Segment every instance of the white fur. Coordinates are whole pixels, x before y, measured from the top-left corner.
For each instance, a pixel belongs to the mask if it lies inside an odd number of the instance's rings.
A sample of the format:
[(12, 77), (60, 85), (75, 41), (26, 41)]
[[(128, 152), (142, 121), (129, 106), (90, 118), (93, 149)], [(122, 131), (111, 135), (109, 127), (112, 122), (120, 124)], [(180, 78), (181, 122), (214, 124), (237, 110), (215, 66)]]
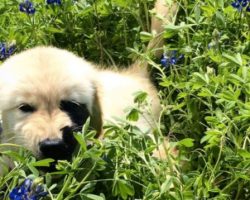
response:
[[(152, 125), (147, 121), (152, 121), (152, 116), (157, 117), (159, 110), (159, 102), (156, 91), (150, 82), (147, 77), (140, 76), (127, 71), (117, 72), (105, 70), (98, 70), (90, 63), (78, 57), (67, 51), (51, 47), (38, 47), (23, 52), (12, 57), (3, 64), (0, 69), (0, 108), (3, 113), (3, 134), (2, 141), (16, 143), (24, 146), (31, 150), (35, 155), (39, 155), (38, 143), (47, 138), (61, 138), (61, 128), (65, 126), (70, 126), (72, 123), (68, 116), (60, 110), (59, 105), (61, 100), (72, 100), (77, 102), (86, 104), (90, 113), (95, 115), (95, 107), (100, 107), (103, 123), (116, 117), (124, 117), (124, 109), (134, 105), (134, 93), (142, 90), (148, 93), (150, 97), (153, 101), (152, 106), (153, 116), (146, 114), (146, 117), (140, 119), (137, 126), (146, 131), (150, 129)], [(27, 103), (36, 107), (37, 111), (33, 113), (24, 113), (17, 108), (23, 103)], [(98, 98), (99, 105), (95, 104), (95, 98)]]
[[(102, 124), (109, 120), (113, 121), (115, 117), (124, 117), (124, 110), (128, 107), (134, 107), (134, 93), (140, 91), (148, 93), (150, 103), (149, 108), (153, 114), (144, 113), (137, 123), (140, 129), (144, 131), (150, 130), (153, 125), (153, 120), (159, 118), (160, 109), (160, 105), (156, 90), (145, 72), (140, 72), (140, 66), (133, 65), (129, 70), (119, 72), (107, 70), (103, 70), (67, 51), (51, 47), (37, 47), (13, 56), (4, 62), (0, 68), (0, 111), (2, 111), (3, 131), (0, 142), (10, 142), (24, 146), (32, 151), (35, 155), (39, 155), (38, 143), (47, 138), (62, 138), (61, 128), (67, 126), (71, 126), (72, 122), (67, 114), (60, 110), (59, 104), (61, 100), (70, 100), (86, 104), (98, 132), (102, 132)], [(171, 15), (176, 12), (176, 5), (172, 8), (163, 6), (165, 0), (156, 0), (156, 11), (163, 15), (168, 12)], [(17, 108), (24, 103), (30, 104), (36, 107), (36, 112), (32, 113), (23, 113)], [(149, 45), (149, 49), (163, 43), (161, 37), (157, 37), (155, 41), (151, 41)], [(153, 19), (152, 29), (162, 31), (161, 23)]]

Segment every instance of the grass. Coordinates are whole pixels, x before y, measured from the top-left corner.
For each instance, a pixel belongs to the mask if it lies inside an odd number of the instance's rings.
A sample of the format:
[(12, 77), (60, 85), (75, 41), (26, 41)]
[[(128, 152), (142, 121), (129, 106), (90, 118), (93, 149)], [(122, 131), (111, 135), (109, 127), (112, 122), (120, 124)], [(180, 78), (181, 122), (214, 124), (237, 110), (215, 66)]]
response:
[[(115, 199), (172, 199), (215, 199), (222, 200), (226, 199), (241, 200), (250, 198), (250, 150), (249, 146), (250, 98), (250, 73), (249, 69), (250, 59), (250, 13), (244, 8), (239, 10), (231, 6), (232, 0), (193, 0), (178, 0), (179, 10), (175, 25), (166, 25), (164, 35), (166, 41), (164, 48), (166, 56), (171, 57), (176, 50), (176, 57), (183, 56), (178, 62), (161, 66), (159, 60), (150, 59), (143, 51), (148, 41), (153, 35), (149, 34), (149, 15), (148, 10), (152, 9), (153, 1), (131, 0), (126, 1), (116, 0), (102, 0), (98, 1), (84, 0), (73, 1), (69, 0), (62, 1), (62, 5), (46, 5), (43, 0), (35, 0), (36, 13), (32, 16), (18, 11), (19, 1), (2, 0), (0, 4), (0, 40), (8, 45), (15, 45), (16, 52), (26, 48), (42, 44), (49, 44), (68, 49), (89, 60), (94, 60), (103, 65), (115, 64), (125, 66), (132, 62), (133, 58), (140, 56), (148, 60), (152, 67), (153, 75), (158, 88), (162, 103), (162, 117), (155, 131), (156, 141), (161, 141), (164, 135), (169, 136), (171, 142), (168, 157), (162, 161), (151, 156), (153, 150), (156, 146), (150, 137), (140, 131), (128, 121), (121, 121), (106, 126), (106, 136), (103, 141), (95, 140), (93, 132), (89, 132), (86, 125), (82, 134), (76, 133), (80, 146), (72, 162), (61, 161), (57, 167), (59, 171), (52, 173), (44, 173), (37, 168), (47, 165), (50, 160), (38, 161), (22, 148), (18, 154), (6, 151), (1, 153), (11, 156), (16, 162), (14, 169), (0, 179), (0, 199), (7, 199), (11, 190), (22, 183), (27, 176), (44, 185), (49, 194), (46, 199), (93, 199), (97, 200), (106, 199), (110, 200)], [(171, 148), (178, 148), (178, 156), (171, 155)], [(135, 119), (138, 113), (130, 112), (129, 120)]]

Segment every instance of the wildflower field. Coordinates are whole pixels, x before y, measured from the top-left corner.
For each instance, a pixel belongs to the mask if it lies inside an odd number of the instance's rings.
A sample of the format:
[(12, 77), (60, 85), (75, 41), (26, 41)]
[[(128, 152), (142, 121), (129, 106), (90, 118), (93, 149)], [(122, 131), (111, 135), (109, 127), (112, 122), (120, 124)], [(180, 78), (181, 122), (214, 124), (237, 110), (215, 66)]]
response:
[[(80, 146), (72, 161), (59, 161), (56, 172), (46, 173), (40, 168), (46, 168), (52, 159), (37, 160), (26, 150), (20, 148), (19, 152), (4, 151), (0, 154), (10, 156), (15, 162), (15, 168), (10, 171), (6, 168), (4, 176), (0, 177), (0, 199), (23, 200), (53, 199), (58, 200), (114, 200), (138, 199), (149, 200), (204, 200), (208, 199), (229, 200), (250, 200), (250, 56), (250, 0), (166, 0), (167, 4), (175, 1), (178, 5), (178, 13), (174, 19), (174, 23), (165, 26), (163, 35), (165, 39), (162, 59), (153, 58), (150, 51), (145, 53), (146, 44), (156, 35), (150, 32), (150, 17), (155, 14), (153, 8), (154, 0), (4, 0), (0, 0), (0, 62), (25, 49), (40, 45), (51, 45), (69, 50), (88, 60), (102, 65), (123, 68), (127, 66), (139, 57), (149, 62), (152, 78), (159, 91), (162, 107), (161, 120), (156, 122), (155, 137), (159, 144), (165, 136), (169, 136), (170, 146), (166, 148), (168, 158), (161, 160), (153, 157), (152, 153), (156, 145), (148, 135), (130, 124), (140, 116), (140, 109), (143, 109), (145, 96), (142, 92), (137, 97), (138, 107), (127, 113), (127, 122), (119, 121), (115, 124), (105, 125), (106, 138), (101, 141), (94, 138), (94, 132), (88, 130), (88, 122), (81, 133), (74, 134)], [(174, 154), (174, 149), (178, 149), (178, 154)]]

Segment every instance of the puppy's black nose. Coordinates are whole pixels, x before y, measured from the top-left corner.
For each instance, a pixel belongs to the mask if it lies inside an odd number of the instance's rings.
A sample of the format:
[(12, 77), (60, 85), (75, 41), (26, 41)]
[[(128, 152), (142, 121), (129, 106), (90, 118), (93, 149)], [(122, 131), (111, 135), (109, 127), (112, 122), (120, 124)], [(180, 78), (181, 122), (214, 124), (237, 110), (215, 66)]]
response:
[(70, 160), (73, 152), (77, 143), (73, 135), (73, 133), (70, 127), (63, 127), (65, 128), (61, 129), (63, 135), (62, 139), (46, 139), (42, 141), (39, 144), (41, 154), (42, 152), (42, 157), (47, 158), (52, 158), (56, 160)]
[(43, 157), (48, 158), (52, 158), (56, 160), (67, 160), (70, 158), (71, 152), (69, 152), (67, 146), (63, 141), (64, 140), (59, 139), (55, 139), (51, 140), (49, 139), (47, 139), (39, 143), (40, 147), (40, 151), (41, 151)]

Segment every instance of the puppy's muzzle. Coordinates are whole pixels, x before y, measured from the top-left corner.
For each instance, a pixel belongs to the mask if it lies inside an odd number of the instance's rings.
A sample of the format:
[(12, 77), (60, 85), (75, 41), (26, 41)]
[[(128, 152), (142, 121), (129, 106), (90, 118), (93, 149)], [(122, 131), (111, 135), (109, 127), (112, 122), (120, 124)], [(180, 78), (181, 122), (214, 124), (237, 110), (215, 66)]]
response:
[(67, 126), (62, 129), (61, 128), (62, 134), (62, 139), (50, 139), (48, 138), (40, 142), (39, 145), (40, 150), (42, 158), (51, 158), (55, 160), (70, 160), (75, 149), (77, 142), (74, 137), (73, 134), (72, 128), (71, 128)]

